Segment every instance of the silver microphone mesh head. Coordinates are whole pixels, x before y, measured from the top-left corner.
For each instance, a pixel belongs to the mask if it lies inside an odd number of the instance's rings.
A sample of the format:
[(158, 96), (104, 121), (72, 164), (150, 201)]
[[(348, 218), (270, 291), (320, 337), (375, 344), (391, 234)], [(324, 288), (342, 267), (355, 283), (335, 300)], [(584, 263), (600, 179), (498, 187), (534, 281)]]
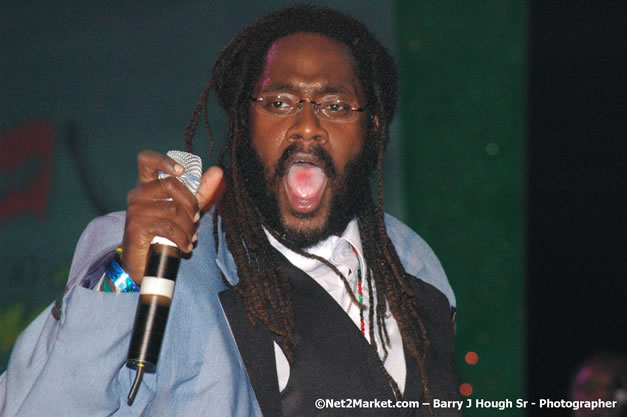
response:
[(201, 158), (196, 155), (181, 151), (171, 150), (167, 152), (167, 156), (173, 159), (184, 167), (185, 173), (177, 178), (194, 194), (196, 194), (201, 183), (202, 169), (202, 163)]

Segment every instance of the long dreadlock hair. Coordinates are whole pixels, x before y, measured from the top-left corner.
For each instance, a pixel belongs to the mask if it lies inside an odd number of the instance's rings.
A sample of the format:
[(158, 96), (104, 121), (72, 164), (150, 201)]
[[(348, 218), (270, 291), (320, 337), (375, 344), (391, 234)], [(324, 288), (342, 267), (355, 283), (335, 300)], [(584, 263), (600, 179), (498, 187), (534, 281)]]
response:
[[(373, 352), (378, 358), (375, 331), (382, 342), (385, 356), (389, 339), (384, 319), (388, 307), (398, 323), (404, 344), (419, 367), (425, 399), (430, 402), (427, 377), (424, 365), (429, 343), (424, 324), (420, 317), (411, 285), (394, 247), (387, 234), (384, 218), (382, 175), (383, 155), (389, 139), (389, 126), (394, 115), (397, 97), (397, 73), (395, 61), (362, 22), (331, 9), (306, 5), (288, 8), (268, 14), (239, 33), (222, 50), (213, 68), (211, 76), (195, 108), (185, 132), (188, 151), (192, 151), (192, 140), (202, 116), (211, 138), (210, 153), (214, 143), (213, 135), (207, 114), (207, 101), (210, 91), (214, 90), (220, 104), (228, 115), (228, 135), (219, 156), (219, 162), (225, 173), (226, 189), (214, 214), (214, 233), (217, 246), (218, 215), (226, 232), (226, 241), (237, 265), (239, 283), (235, 288), (242, 296), (245, 309), (252, 323), (260, 322), (265, 328), (281, 337), (283, 349), (290, 362), (295, 344), (293, 311), (288, 278), (279, 265), (279, 258), (264, 233), (258, 211), (247, 190), (246, 181), (238, 155), (249, 145), (249, 115), (250, 97), (264, 64), (267, 51), (276, 40), (297, 33), (316, 33), (335, 40), (347, 46), (355, 59), (355, 70), (362, 83), (367, 101), (368, 120), (363, 152), (368, 173), (376, 172), (376, 204), (369, 192), (356, 212), (366, 261), (369, 266), (366, 276), (370, 298), (377, 307), (369, 309), (369, 334)], [(338, 274), (351, 294), (348, 283), (335, 267), (326, 261), (298, 249), (299, 254), (321, 260)], [(381, 367), (391, 384), (397, 397), (401, 396), (398, 386), (380, 363)]]

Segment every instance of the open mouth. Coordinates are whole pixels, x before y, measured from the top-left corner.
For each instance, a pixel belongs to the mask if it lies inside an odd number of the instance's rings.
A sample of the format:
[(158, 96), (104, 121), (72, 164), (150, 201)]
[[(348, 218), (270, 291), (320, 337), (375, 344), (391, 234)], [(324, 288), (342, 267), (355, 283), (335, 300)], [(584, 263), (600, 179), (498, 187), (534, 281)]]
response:
[(286, 162), (286, 175), (282, 178), (288, 199), (291, 208), (297, 212), (306, 213), (312, 212), (318, 208), (321, 202), (324, 191), (328, 182), (328, 178), (324, 170), (321, 166), (320, 160), (313, 155), (304, 153), (294, 153)]

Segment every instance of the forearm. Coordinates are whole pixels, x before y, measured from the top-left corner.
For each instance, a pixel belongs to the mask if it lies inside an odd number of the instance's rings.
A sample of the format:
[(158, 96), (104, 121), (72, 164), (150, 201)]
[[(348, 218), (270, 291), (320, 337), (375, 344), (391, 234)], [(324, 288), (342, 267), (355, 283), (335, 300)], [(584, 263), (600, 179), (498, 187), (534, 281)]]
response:
[(127, 370), (124, 366), (133, 316), (137, 300), (133, 294), (122, 296), (98, 292), (76, 286), (69, 289), (63, 300), (60, 317), (56, 320), (49, 307), (33, 322), (19, 338), (13, 350), (7, 371), (0, 382), (0, 390), (5, 392), (4, 416), (39, 415), (45, 411), (46, 415), (111, 415), (120, 407), (119, 384), (120, 372)]

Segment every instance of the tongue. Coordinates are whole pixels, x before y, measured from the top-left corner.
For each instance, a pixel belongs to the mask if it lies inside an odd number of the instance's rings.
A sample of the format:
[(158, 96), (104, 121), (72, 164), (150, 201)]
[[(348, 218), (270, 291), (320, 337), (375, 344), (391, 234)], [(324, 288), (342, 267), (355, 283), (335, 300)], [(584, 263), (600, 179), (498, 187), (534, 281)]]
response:
[(298, 198), (302, 200), (307, 200), (316, 197), (324, 185), (325, 184), (326, 176), (320, 168), (312, 164), (306, 163), (295, 163), (290, 168), (286, 178), (286, 183), (291, 193)]

